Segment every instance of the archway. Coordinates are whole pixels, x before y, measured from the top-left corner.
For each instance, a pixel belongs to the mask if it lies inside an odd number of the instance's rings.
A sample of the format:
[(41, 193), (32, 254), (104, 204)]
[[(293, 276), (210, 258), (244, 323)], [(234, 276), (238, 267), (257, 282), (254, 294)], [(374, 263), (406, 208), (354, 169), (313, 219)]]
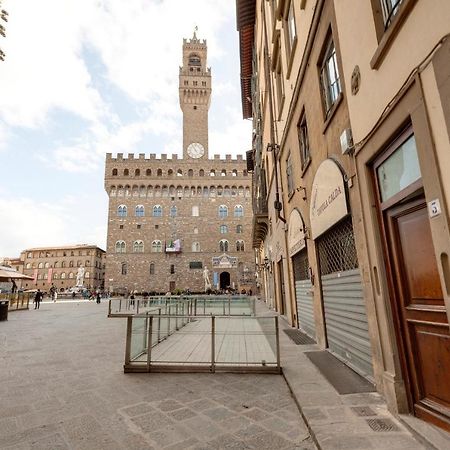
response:
[(220, 273), (220, 283), (219, 285), (220, 289), (225, 289), (229, 287), (230, 285), (230, 273), (225, 271)]

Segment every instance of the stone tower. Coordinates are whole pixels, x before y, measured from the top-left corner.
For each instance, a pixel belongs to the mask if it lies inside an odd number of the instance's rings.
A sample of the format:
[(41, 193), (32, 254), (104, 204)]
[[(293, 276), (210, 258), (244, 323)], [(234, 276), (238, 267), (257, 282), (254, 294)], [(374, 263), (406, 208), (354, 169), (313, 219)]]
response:
[(180, 69), (179, 76), (179, 94), (180, 104), (183, 114), (183, 158), (190, 159), (208, 159), (208, 112), (210, 104), (211, 92), (211, 69), (206, 66), (207, 58), (207, 47), (206, 40), (198, 40), (195, 31), (191, 40), (183, 39), (183, 65)]

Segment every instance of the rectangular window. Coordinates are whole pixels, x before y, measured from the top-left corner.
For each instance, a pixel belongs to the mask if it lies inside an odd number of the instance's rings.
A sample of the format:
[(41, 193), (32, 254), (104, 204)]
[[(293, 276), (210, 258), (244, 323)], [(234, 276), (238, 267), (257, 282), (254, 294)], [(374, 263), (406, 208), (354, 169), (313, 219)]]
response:
[(392, 21), (395, 15), (396, 15), (403, 0), (381, 0), (381, 4), (382, 8), (385, 27), (385, 29), (387, 29)]
[(290, 58), (296, 42), (297, 36), (295, 20), (294, 11), (294, 2), (295, 1), (291, 0), (287, 14), (284, 21), (285, 34), (286, 38), (287, 55), (289, 59)]
[(289, 154), (287, 159), (286, 162), (286, 171), (287, 181), (288, 195), (291, 196), (294, 190), (293, 171), (291, 154)]
[(322, 61), (320, 65), (320, 79), (321, 83), (323, 100), (325, 109), (326, 116), (327, 116), (341, 94), (341, 87), (335, 47), (333, 40), (330, 38)]
[(301, 165), (303, 171), (311, 159), (310, 151), (308, 133), (306, 117), (304, 113), (298, 125), (298, 135), (300, 151), (301, 161)]
[(197, 206), (193, 206), (192, 209), (192, 216), (194, 217), (198, 217), (199, 215), (199, 207)]
[(388, 157), (377, 169), (377, 175), (381, 200), (383, 203), (421, 178), (421, 173), (418, 158), (415, 139), (413, 135), (398, 147), (393, 154)]
[(202, 269), (203, 267), (202, 262), (200, 261), (189, 262), (189, 268), (192, 269)]
[(173, 274), (175, 273), (175, 265), (171, 264), (170, 267), (170, 273)]
[(284, 92), (283, 79), (282, 68), (281, 57), (279, 57), (277, 62), (275, 74), (275, 83), (277, 100), (278, 110), (279, 115), (281, 112), (284, 101)]

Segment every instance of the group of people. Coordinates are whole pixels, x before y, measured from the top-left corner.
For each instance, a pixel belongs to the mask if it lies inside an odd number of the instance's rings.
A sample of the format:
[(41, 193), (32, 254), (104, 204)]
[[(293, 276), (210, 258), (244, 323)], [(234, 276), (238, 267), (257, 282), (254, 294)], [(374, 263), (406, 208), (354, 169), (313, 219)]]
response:
[[(89, 300), (96, 300), (97, 304), (101, 303), (102, 296), (99, 290), (96, 292), (92, 291), (86, 291), (88, 295), (83, 294), (83, 298), (89, 298)], [(38, 288), (34, 297), (34, 305), (35, 305), (34, 309), (40, 309), (40, 303), (44, 297), (44, 293)], [(49, 294), (53, 302), (56, 302), (58, 296), (56, 287), (52, 285), (52, 286), (49, 290)], [(72, 299), (76, 298), (76, 293), (72, 291)]]

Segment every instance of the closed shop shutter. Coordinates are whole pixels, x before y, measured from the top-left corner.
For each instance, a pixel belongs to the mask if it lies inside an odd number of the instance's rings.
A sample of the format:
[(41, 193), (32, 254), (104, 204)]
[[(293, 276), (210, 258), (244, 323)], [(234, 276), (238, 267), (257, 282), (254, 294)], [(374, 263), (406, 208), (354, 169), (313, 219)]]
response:
[(308, 250), (304, 249), (292, 257), (294, 272), (294, 277), (296, 297), (297, 307), (297, 314), (299, 326), (305, 333), (316, 340), (316, 336), (313, 303), (312, 284), (309, 278), (309, 265), (307, 251)]
[(357, 258), (351, 217), (348, 217), (331, 229), (318, 239), (317, 244), (319, 257), (326, 330), (329, 349), (356, 370), (365, 375), (373, 375), (370, 341), (368, 331), (367, 317), (360, 272)]

